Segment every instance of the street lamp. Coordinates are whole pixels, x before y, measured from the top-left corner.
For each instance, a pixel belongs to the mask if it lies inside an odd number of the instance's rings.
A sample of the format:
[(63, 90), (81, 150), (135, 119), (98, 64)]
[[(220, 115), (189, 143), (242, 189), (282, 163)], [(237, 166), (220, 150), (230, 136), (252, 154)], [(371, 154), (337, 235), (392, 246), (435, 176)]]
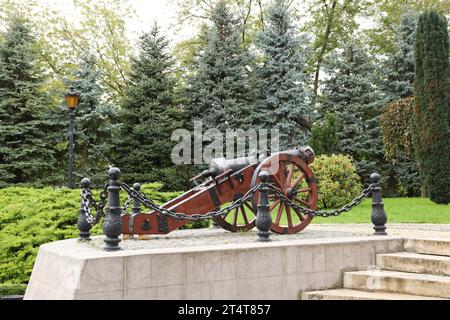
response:
[(73, 175), (73, 169), (74, 137), (75, 110), (78, 108), (79, 95), (73, 86), (70, 86), (69, 91), (65, 95), (66, 105), (68, 109), (69, 113), (70, 126), (69, 135), (69, 154), (68, 183), (68, 187), (72, 189), (74, 188)]

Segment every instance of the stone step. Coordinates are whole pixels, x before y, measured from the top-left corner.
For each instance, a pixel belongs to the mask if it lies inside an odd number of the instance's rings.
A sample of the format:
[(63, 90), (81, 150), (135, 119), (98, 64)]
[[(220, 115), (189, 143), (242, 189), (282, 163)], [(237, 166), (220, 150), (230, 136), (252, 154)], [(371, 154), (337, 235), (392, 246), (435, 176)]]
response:
[(435, 255), (450, 256), (450, 239), (446, 240), (442, 239), (406, 239), (404, 245), (405, 251), (412, 252), (427, 254)]
[(393, 271), (379, 270), (368, 270), (366, 271), (357, 271), (344, 273), (344, 288), (368, 291), (391, 292), (405, 294), (410, 294), (444, 298), (450, 298), (450, 277), (434, 275), (410, 273)]
[(405, 294), (386, 292), (374, 292), (357, 290), (347, 289), (333, 289), (329, 290), (323, 290), (317, 291), (303, 292), (301, 298), (303, 300), (446, 300), (448, 299), (434, 297)]
[(399, 271), (413, 273), (422, 273), (446, 276), (450, 276), (450, 257), (434, 255), (422, 254), (411, 252), (400, 252), (402, 253), (379, 254), (376, 256), (377, 266), (384, 270)]

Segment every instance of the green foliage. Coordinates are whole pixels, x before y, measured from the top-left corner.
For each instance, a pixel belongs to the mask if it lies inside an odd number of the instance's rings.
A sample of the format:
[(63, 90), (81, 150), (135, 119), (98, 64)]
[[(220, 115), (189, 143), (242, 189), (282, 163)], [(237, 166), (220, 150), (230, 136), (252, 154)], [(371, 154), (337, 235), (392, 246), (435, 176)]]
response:
[(219, 1), (212, 13), (212, 26), (206, 31), (204, 48), (199, 53), (194, 62), (196, 73), (189, 78), (186, 94), (190, 101), (186, 106), (186, 114), (188, 121), (202, 120), (204, 129), (215, 128), (221, 130), (230, 129), (248, 129), (251, 125), (251, 118), (254, 114), (255, 90), (253, 76), (250, 71), (252, 62), (247, 50), (241, 46), (240, 25), (224, 1)]
[[(77, 237), (78, 233), (76, 226), (80, 205), (80, 190), (63, 188), (42, 188), (9, 187), (0, 190), (0, 206), (1, 210), (0, 217), (0, 283), (16, 284), (28, 282), (39, 246), (48, 242)], [(161, 183), (143, 184), (142, 189), (147, 196), (161, 204), (178, 196), (180, 192), (163, 193), (159, 191), (162, 187)], [(92, 235), (102, 235), (102, 220), (92, 228)], [(121, 191), (121, 204), (125, 202), (127, 195)], [(94, 199), (98, 199), (100, 190), (93, 190)]]
[(325, 66), (330, 78), (324, 81), (323, 96), (323, 102), (320, 107), (320, 113), (333, 112), (339, 117), (341, 124), (338, 134), (340, 141), (340, 153), (351, 155), (354, 160), (358, 173), (365, 184), (371, 173), (379, 171), (383, 160), (383, 149), (379, 119), (381, 108), (384, 103), (383, 95), (378, 86), (380, 81), (377, 71), (377, 66), (369, 57), (367, 48), (356, 42), (351, 42), (344, 47), (342, 51), (333, 53), (329, 58)]
[(450, 200), (450, 179), (448, 174), (450, 170), (450, 149), (449, 145), (450, 129), (450, 113), (449, 50), (449, 42), (446, 17), (432, 10), (427, 10), (420, 15), (417, 29), (415, 58), (416, 62), (414, 90), (415, 88), (415, 106), (413, 116), (413, 141), (417, 157), (419, 161), (421, 176), (432, 201), (447, 204)]
[(392, 102), (386, 105), (381, 115), (380, 119), (385, 155), (388, 160), (395, 162), (398, 151), (404, 155), (409, 155), (412, 151), (410, 126), (414, 102), (414, 97), (407, 97), (392, 101)]
[(0, 187), (14, 183), (30, 183), (40, 181), (49, 177), (55, 164), (54, 153), (54, 143), (48, 122), (46, 118), (49, 112), (46, 105), (48, 101), (46, 95), (42, 91), (42, 72), (36, 65), (37, 52), (34, 45), (36, 41), (31, 30), (25, 21), (19, 17), (11, 20), (7, 32), (0, 37), (0, 146)]
[(338, 133), (340, 129), (340, 122), (337, 116), (333, 113), (327, 113), (323, 122), (319, 122), (315, 124), (312, 128), (312, 134), (308, 144), (312, 147), (316, 155), (326, 154), (327, 155), (336, 154), (340, 148), (340, 144), (339, 140)]
[(354, 198), (359, 195), (361, 188), (360, 179), (352, 162), (352, 158), (345, 155), (333, 155), (330, 156), (324, 155), (317, 156), (311, 166), (318, 184), (319, 195), (318, 200), (318, 206), (320, 209), (327, 208), (337, 208), (349, 202)]
[(305, 38), (296, 34), (287, 2), (280, 0), (276, 0), (268, 10), (264, 31), (257, 34), (256, 45), (262, 52), (263, 63), (258, 69), (261, 93), (258, 110), (253, 117), (257, 117), (257, 124), (262, 128), (279, 130), (280, 150), (305, 145), (310, 133), (310, 121), (311, 114), (309, 96), (307, 88), (308, 76), (304, 71), (307, 58), (307, 43)]
[(27, 285), (23, 284), (0, 284), (0, 297), (4, 296), (19, 295), (24, 295), (27, 287)]
[[(178, 167), (170, 172), (164, 169), (174, 166), (171, 160), (171, 152), (174, 144), (171, 140), (171, 135), (174, 130), (183, 126), (182, 112), (178, 105), (174, 91), (175, 80), (171, 73), (174, 62), (168, 52), (168, 42), (160, 33), (160, 29), (155, 25), (150, 33), (145, 33), (141, 36), (139, 45), (140, 49), (138, 56), (132, 59), (130, 78), (126, 88), (125, 94), (119, 114), (119, 118), (122, 122), (117, 144), (115, 149), (116, 153), (115, 164), (123, 171), (123, 180), (127, 182), (137, 182), (162, 181), (172, 190), (182, 184), (184, 167)], [(173, 174), (174, 170), (180, 173), (178, 177)]]
[(414, 68), (414, 52), (415, 36), (417, 24), (417, 15), (412, 12), (407, 11), (402, 15), (400, 23), (397, 27), (396, 34), (397, 40), (395, 44), (395, 52), (389, 56), (384, 69), (387, 74), (384, 86), (384, 91), (387, 95), (389, 101), (401, 98), (413, 96)]
[(366, 31), (367, 36), (374, 53), (389, 55), (394, 54), (396, 50), (396, 28), (404, 17), (405, 11), (415, 15), (426, 9), (433, 8), (448, 16), (450, 13), (450, 2), (447, 0), (416, 0), (412, 1), (408, 0), (398, 0), (394, 1), (390, 0), (375, 0), (371, 2), (371, 12), (367, 13), (374, 18), (374, 26)]

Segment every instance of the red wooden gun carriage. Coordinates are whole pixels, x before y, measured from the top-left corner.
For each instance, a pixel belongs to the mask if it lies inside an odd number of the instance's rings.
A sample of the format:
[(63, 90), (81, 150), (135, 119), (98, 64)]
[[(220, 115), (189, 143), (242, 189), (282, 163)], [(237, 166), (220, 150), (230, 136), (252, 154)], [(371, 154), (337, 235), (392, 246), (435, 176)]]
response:
[[(166, 203), (161, 207), (187, 214), (201, 214), (219, 209), (223, 206), (230, 204), (242, 197), (252, 188), (259, 184), (258, 174), (262, 171), (268, 172), (270, 183), (292, 201), (304, 207), (316, 210), (318, 194), (317, 185), (309, 165), (314, 161), (314, 151), (309, 145), (300, 148), (276, 153), (271, 155), (258, 155), (228, 160), (221, 158), (212, 160), (210, 168), (192, 179), (198, 185), (174, 199)], [(141, 235), (150, 234), (166, 234), (189, 222), (162, 215), (153, 211), (148, 213), (126, 214), (122, 215), (122, 231), (123, 235), (137, 234)], [(271, 231), (280, 234), (291, 234), (299, 232), (311, 222), (312, 216), (303, 214), (294, 208), (281, 201), (275, 193), (269, 194), (270, 213), (273, 221)], [(224, 216), (217, 216), (213, 219), (221, 227), (232, 232), (247, 231), (255, 227), (258, 197), (258, 190), (250, 199)], [(198, 183), (201, 178), (202, 182)]]

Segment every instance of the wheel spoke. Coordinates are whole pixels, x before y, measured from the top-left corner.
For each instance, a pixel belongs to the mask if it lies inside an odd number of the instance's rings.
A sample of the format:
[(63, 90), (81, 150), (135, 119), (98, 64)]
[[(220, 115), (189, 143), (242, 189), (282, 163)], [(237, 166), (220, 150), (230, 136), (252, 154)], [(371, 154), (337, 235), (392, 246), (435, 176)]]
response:
[(245, 224), (248, 225), (249, 223), (247, 216), (245, 212), (244, 206), (241, 206), (240, 209), (241, 209), (241, 213), (244, 219)]
[(293, 227), (292, 220), (291, 212), (290, 211), (290, 207), (286, 205), (286, 212), (288, 223), (288, 227), (291, 228)]
[(278, 189), (281, 190), (280, 187), (281, 189), (283, 185), (280, 181), (278, 177), (274, 174), (274, 175), (271, 176), (273, 177), (275, 181), (278, 185), (279, 186)]
[(304, 215), (297, 210), (298, 209), (292, 208), (299, 218), (301, 222), (302, 221), (305, 219)]
[(301, 199), (295, 198), (293, 200), (302, 204), (308, 207), (309, 207), (309, 203), (308, 203), (305, 201)]
[(285, 188), (291, 187), (290, 186), (293, 176), (295, 166), (294, 163), (291, 163), (291, 165), (288, 175), (286, 179)]
[(302, 173), (301, 174), (294, 182), (291, 186), (293, 188), (297, 188), (302, 179), (303, 179), (305, 175), (306, 174)]
[(238, 208), (237, 207), (234, 211), (234, 215), (233, 224), (235, 226), (237, 226)]
[(277, 216), (275, 220), (275, 224), (278, 225), (279, 225), (279, 224), (283, 210), (283, 208), (284, 204), (282, 203), (281, 202), (278, 210)]
[(279, 198), (278, 200), (275, 201), (270, 208), (269, 211), (270, 213), (280, 202)]
[(244, 202), (244, 206), (248, 208), (251, 212), (254, 216), (255, 215), (254, 212), (253, 207), (249, 204), (246, 202)]
[(301, 192), (299, 193), (303, 192), (307, 192), (311, 191), (311, 188), (308, 187), (308, 188), (297, 189), (297, 192)]

